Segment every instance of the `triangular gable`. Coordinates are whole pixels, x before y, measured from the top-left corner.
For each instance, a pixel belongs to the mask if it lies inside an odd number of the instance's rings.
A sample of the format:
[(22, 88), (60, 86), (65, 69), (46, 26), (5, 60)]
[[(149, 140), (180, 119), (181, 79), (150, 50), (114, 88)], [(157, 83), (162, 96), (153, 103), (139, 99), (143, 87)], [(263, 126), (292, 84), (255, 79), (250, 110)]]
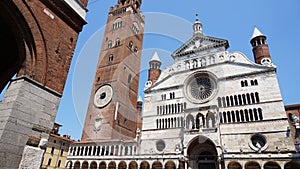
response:
[(213, 48), (224, 46), (226, 50), (229, 46), (229, 44), (227, 40), (217, 38), (196, 34), (189, 40), (173, 53), (172, 56), (175, 60), (175, 58), (191, 54), (206, 50)]

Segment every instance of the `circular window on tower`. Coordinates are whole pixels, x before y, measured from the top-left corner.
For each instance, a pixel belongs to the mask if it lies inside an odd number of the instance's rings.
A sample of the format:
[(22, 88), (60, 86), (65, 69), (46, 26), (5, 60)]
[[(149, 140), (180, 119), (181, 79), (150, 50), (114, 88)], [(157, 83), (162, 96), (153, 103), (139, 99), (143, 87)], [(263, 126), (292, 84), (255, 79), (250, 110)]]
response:
[(164, 141), (162, 140), (158, 140), (156, 143), (156, 149), (161, 152), (162, 151), (165, 149), (165, 145), (166, 146)]
[(250, 148), (254, 150), (255, 151), (260, 152), (266, 149), (267, 149), (268, 146), (266, 137), (264, 135), (260, 134), (255, 134), (251, 136), (249, 144)]
[(210, 100), (215, 94), (217, 90), (217, 79), (213, 74), (206, 72), (197, 72), (189, 76), (185, 82), (184, 93), (187, 98), (192, 102), (197, 103), (204, 103)]

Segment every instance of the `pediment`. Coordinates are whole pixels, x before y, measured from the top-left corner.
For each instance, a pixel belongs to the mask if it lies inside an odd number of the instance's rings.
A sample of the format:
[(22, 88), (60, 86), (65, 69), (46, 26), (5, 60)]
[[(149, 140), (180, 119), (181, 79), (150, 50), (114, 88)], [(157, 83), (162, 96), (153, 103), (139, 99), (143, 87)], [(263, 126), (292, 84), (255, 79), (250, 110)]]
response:
[(217, 38), (196, 34), (189, 40), (173, 53), (172, 56), (175, 60), (175, 58), (185, 56), (191, 54), (197, 53), (203, 51), (208, 50), (212, 48), (222, 47), (223, 46), (226, 50), (229, 46), (229, 44), (227, 40)]

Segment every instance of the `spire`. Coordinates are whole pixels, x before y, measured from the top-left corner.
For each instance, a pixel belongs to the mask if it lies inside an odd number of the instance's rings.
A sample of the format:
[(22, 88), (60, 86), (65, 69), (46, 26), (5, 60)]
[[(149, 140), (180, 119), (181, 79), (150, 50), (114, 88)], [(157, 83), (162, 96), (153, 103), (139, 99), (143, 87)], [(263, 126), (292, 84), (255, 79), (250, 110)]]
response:
[(260, 32), (256, 26), (254, 28), (253, 34), (251, 39), (252, 39), (259, 36), (266, 36), (264, 35)]
[(151, 60), (150, 59), (150, 63), (152, 61), (156, 61), (161, 62), (157, 52), (156, 50)]
[(199, 20), (199, 17), (197, 12), (196, 16), (196, 20), (193, 26), (194, 32), (194, 34), (199, 34), (197, 33), (202, 34), (203, 34), (202, 29), (202, 24)]

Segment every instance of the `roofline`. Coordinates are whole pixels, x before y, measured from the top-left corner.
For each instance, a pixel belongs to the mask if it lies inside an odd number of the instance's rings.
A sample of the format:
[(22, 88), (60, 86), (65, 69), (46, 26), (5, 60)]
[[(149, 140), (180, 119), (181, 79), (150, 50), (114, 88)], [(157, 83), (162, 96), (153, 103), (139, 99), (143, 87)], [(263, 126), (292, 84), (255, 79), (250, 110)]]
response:
[(297, 109), (295, 108), (300, 109), (300, 103), (298, 104), (292, 104), (283, 106), (285, 107), (285, 110), (288, 110)]

